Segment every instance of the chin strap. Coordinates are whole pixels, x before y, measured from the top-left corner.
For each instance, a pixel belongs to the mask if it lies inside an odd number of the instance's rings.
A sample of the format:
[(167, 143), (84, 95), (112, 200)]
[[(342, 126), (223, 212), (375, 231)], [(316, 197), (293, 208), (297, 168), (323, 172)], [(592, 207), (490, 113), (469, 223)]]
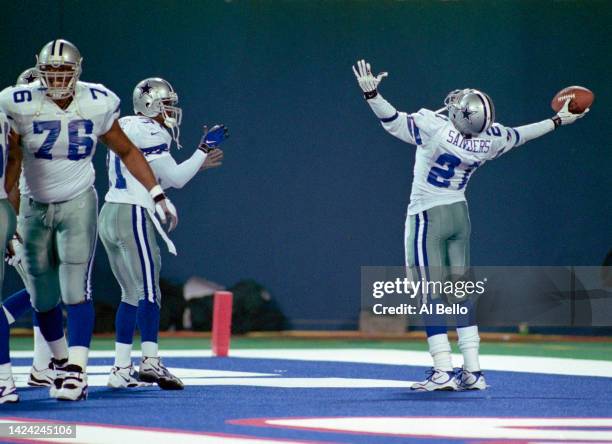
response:
[(169, 128), (173, 139), (177, 145), (178, 150), (179, 149), (183, 148), (182, 147), (180, 143), (180, 126), (174, 124), (174, 122), (170, 125), (165, 121), (166, 124)]
[(182, 148), (180, 142), (180, 124), (176, 118), (169, 116), (164, 107), (162, 105), (162, 111), (161, 113), (163, 117), (165, 126), (170, 130), (173, 139), (177, 145), (178, 150)]
[(181, 127), (177, 125), (170, 128), (170, 132), (172, 133), (172, 139), (176, 142), (176, 146), (179, 150), (182, 148), (180, 140), (181, 134)]

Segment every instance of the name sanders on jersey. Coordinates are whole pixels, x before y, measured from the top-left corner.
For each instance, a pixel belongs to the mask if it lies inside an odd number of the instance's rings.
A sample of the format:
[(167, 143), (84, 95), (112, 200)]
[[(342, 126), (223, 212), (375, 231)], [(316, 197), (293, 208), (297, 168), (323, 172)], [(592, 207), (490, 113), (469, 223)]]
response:
[(489, 139), (467, 139), (462, 136), (458, 131), (453, 130), (449, 130), (449, 134), (446, 141), (464, 150), (469, 152), (480, 153), (488, 153), (490, 150), (492, 141)]
[(421, 315), (425, 314), (428, 315), (432, 314), (445, 315), (464, 315), (468, 314), (468, 308), (457, 304), (452, 304), (449, 306), (444, 303), (436, 303), (434, 304), (424, 304), (417, 308), (416, 306), (407, 304), (402, 304), (394, 306), (385, 306), (382, 304), (375, 304), (372, 308), (372, 312), (376, 315)]

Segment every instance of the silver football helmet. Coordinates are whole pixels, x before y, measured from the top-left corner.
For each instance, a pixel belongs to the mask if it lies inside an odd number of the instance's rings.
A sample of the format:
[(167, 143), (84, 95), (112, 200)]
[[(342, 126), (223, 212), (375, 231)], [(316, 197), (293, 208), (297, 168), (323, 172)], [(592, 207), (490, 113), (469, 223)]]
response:
[(36, 65), (41, 81), (46, 90), (46, 94), (54, 100), (66, 99), (73, 96), (81, 71), (82, 58), (79, 51), (76, 46), (64, 39), (58, 39), (47, 43), (36, 57), (37, 62)]
[(451, 91), (445, 99), (444, 103), (448, 112), (449, 118), (457, 130), (464, 135), (471, 136), (476, 136), (489, 129), (494, 122), (495, 118), (495, 111), (493, 103), (488, 95), (476, 89), (465, 89)]
[(163, 118), (165, 126), (169, 128), (173, 139), (179, 148), (181, 147), (179, 142), (180, 130), (180, 126), (182, 119), (182, 111), (180, 107), (176, 106), (178, 102), (178, 96), (171, 84), (162, 78), (148, 78), (139, 82), (136, 86), (133, 93), (133, 98), (134, 112), (149, 117), (155, 117), (161, 114)]
[(18, 77), (16, 81), (16, 86), (27, 85), (39, 79), (39, 75), (38, 71), (36, 67), (32, 67), (27, 69), (21, 73)]

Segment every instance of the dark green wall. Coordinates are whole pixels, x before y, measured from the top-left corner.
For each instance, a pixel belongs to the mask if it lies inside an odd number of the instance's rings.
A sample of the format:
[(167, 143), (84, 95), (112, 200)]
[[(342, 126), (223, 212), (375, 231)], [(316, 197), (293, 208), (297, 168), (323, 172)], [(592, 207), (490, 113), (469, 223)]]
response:
[[(197, 177), (184, 192), (171, 193), (182, 219), (174, 238), (180, 251), (177, 259), (164, 255), (163, 276), (180, 281), (196, 273), (228, 285), (245, 276), (260, 280), (279, 300), (295, 326), (354, 327), (359, 305), (360, 265), (397, 265), (403, 263), (403, 226), (411, 179), (414, 148), (386, 135), (362, 99), (350, 67), (355, 60), (365, 56), (377, 70), (390, 71), (380, 90), (398, 108), (412, 112), (421, 107), (438, 108), (448, 90), (470, 86), (488, 91), (496, 104), (498, 120), (512, 126), (550, 117), (549, 99), (562, 87), (574, 84), (589, 86), (597, 95), (595, 106), (583, 121), (527, 145), (478, 171), (468, 189), (473, 228), (472, 262), (482, 265), (598, 265), (612, 245), (610, 190), (612, 153), (609, 138), (611, 7), (610, 1), (248, 1), (24, 2), (4, 3), (0, 34), (3, 86), (12, 83), (16, 75), (34, 62), (34, 55), (46, 41), (62, 36), (76, 43), (84, 56), (84, 80), (104, 83), (123, 98), (123, 114), (131, 113), (131, 91), (137, 80), (157, 74), (171, 81), (179, 92), (184, 110), (183, 139), (186, 148), (176, 156), (182, 160), (191, 153), (203, 123), (225, 122), (231, 129), (224, 168)], [(101, 247), (96, 268), (96, 298), (116, 300), (117, 296)], [(95, 155), (100, 194), (105, 192), (104, 146)], [(9, 292), (19, 284), (10, 277), (6, 286)]]

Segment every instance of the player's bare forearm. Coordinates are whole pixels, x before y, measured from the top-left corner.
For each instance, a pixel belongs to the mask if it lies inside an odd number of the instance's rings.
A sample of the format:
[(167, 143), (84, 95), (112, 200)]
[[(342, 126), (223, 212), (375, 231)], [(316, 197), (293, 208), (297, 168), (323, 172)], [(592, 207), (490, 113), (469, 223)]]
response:
[(22, 154), (20, 143), (20, 136), (13, 132), (11, 132), (9, 136), (9, 148), (5, 180), (5, 191), (9, 194), (15, 188), (21, 172)]
[(147, 190), (151, 190), (158, 183), (150, 166), (140, 151), (130, 140), (121, 129), (116, 120), (109, 131), (101, 137), (101, 140), (120, 157), (122, 162), (130, 172)]
[(133, 149), (123, 155), (120, 156), (123, 163), (130, 172), (148, 191), (158, 184), (152, 169), (140, 151), (134, 147)]
[(20, 198), (20, 193), (19, 188), (16, 184), (11, 191), (7, 193), (8, 195), (8, 199), (11, 204), (15, 210), (16, 213), (19, 214)]

